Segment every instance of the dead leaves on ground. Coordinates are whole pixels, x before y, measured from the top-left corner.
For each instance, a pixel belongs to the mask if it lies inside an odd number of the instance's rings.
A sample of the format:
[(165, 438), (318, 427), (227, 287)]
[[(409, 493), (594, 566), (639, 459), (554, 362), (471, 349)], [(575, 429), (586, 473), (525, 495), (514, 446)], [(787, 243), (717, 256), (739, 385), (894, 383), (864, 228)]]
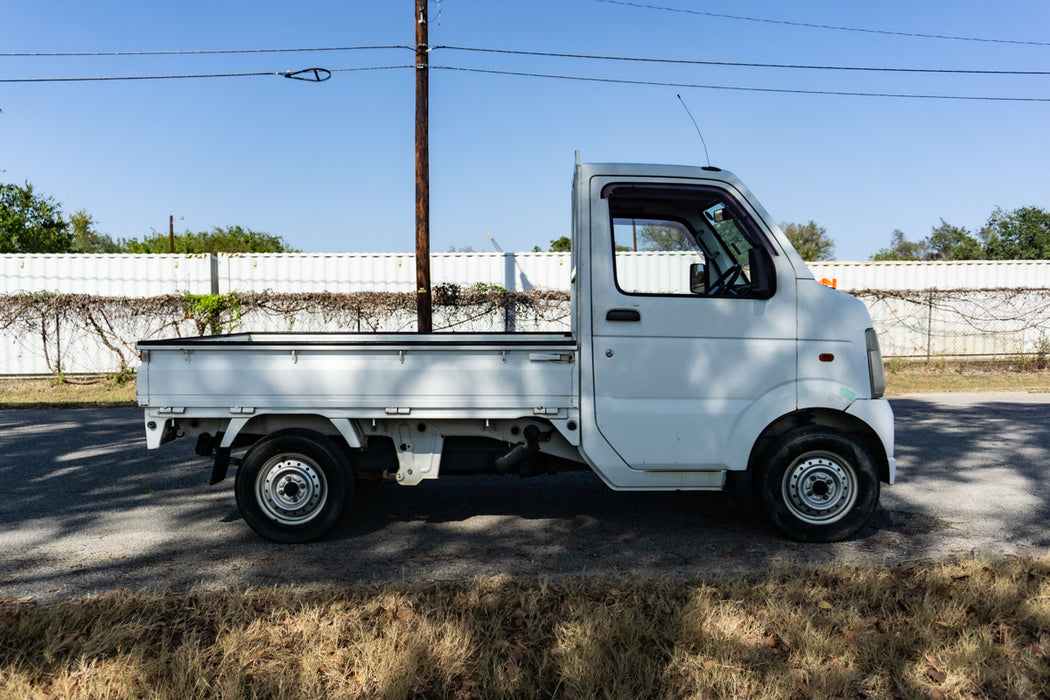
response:
[[(503, 693), (592, 697), (611, 687), (641, 696), (931, 698), (1034, 697), (1050, 686), (1050, 558), (983, 565), (969, 562), (914, 567), (787, 569), (748, 579), (670, 580), (585, 579), (533, 582), (496, 578), (465, 583), (176, 594), (126, 594), (85, 602), (67, 601), (44, 605), (0, 600), (0, 696), (16, 696), (16, 680), (46, 698), (45, 687), (75, 699), (87, 680), (94, 684), (127, 651), (153, 665), (142, 677), (163, 680), (171, 689), (199, 682), (218, 689), (228, 683), (271, 683), (314, 688), (316, 695), (366, 696), (407, 681), (406, 693), (473, 700)], [(140, 685), (127, 685), (113, 695), (175, 697)], [(162, 661), (179, 654), (196, 662), (176, 667)], [(257, 655), (248, 675), (242, 660), (248, 647)]]
[(394, 604), (377, 606), (370, 614), (363, 616), (364, 619), (370, 617), (391, 622), (410, 622), (416, 617), (416, 613), (411, 607)]

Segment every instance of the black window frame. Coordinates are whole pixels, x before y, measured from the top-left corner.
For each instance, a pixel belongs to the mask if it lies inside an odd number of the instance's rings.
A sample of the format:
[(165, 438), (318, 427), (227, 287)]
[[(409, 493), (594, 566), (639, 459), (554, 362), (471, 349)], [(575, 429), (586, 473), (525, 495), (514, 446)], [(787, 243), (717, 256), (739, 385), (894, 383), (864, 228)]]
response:
[[(612, 266), (613, 278), (617, 291), (625, 296), (683, 298), (716, 298), (701, 294), (627, 291), (621, 287), (616, 259), (615, 220), (629, 217), (614, 214), (612, 201), (616, 198), (644, 200), (675, 199), (699, 201), (703, 193), (715, 195), (730, 212), (738, 228), (752, 247), (764, 250), (770, 257), (770, 263), (779, 253), (755, 222), (753, 218), (740, 204), (737, 197), (727, 188), (707, 184), (675, 183), (613, 182), (603, 186), (600, 194), (601, 198), (609, 200), (609, 247), (613, 255)], [(691, 225), (680, 217), (639, 213), (635, 218), (670, 221), (681, 226), (695, 238), (696, 232)], [(775, 264), (770, 264), (770, 291), (762, 294), (717, 298), (767, 299), (775, 294), (776, 284)], [(707, 252), (697, 241), (698, 253), (704, 257), (704, 264), (709, 265)], [(730, 250), (724, 251), (735, 259)]]

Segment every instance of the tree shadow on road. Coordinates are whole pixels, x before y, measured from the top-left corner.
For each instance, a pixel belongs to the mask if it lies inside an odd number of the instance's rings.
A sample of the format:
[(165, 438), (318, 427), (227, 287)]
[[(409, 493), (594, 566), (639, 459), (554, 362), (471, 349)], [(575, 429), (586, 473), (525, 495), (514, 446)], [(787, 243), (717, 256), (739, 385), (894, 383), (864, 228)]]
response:
[(1016, 402), (992, 400), (965, 403), (956, 399), (940, 400), (933, 398), (897, 398), (893, 402), (897, 429), (898, 479), (902, 488), (888, 488), (886, 502), (910, 512), (938, 517), (952, 527), (979, 526), (988, 528), (988, 536), (1048, 546), (1047, 520), (1050, 515), (1050, 487), (1045, 476), (1050, 457), (1050, 401)]
[[(722, 494), (614, 492), (588, 471), (527, 479), (497, 476), (442, 479), (411, 488), (388, 484), (358, 490), (355, 501), (336, 528), (321, 541), (303, 545), (275, 545), (256, 536), (237, 515), (230, 479), (215, 488), (207, 485), (211, 464), (193, 454), (192, 441), (183, 439), (156, 451), (145, 451), (139, 410), (105, 409), (0, 412), (0, 479), (10, 486), (0, 504), (0, 596), (65, 596), (125, 587), (176, 588), (358, 581), (441, 580), (503, 575), (526, 577), (626, 572), (646, 576), (752, 571), (779, 561), (892, 561), (945, 554), (944, 538), (966, 525), (960, 518), (988, 517), (990, 537), (1044, 547), (1050, 492), (1041, 475), (1050, 453), (1047, 425), (1050, 405), (992, 401), (969, 406), (947, 406), (921, 399), (894, 399), (898, 430), (898, 486), (884, 488), (882, 504), (867, 527), (849, 542), (808, 546), (784, 540), (759, 517), (732, 508)], [(960, 495), (991, 469), (999, 485), (983, 504)]]

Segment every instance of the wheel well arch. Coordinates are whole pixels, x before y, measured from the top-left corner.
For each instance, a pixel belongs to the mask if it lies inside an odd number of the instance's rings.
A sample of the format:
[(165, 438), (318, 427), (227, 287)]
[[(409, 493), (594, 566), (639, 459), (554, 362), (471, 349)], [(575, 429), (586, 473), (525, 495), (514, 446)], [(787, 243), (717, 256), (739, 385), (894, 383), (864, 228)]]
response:
[(250, 445), (278, 431), (289, 429), (314, 432), (327, 437), (345, 451), (362, 445), (362, 437), (359, 429), (354, 422), (346, 418), (335, 418), (319, 413), (263, 413), (252, 417), (236, 430), (236, 434), (228, 437), (237, 445)]
[(880, 481), (889, 484), (890, 476), (888, 459), (883, 444), (874, 430), (861, 420), (845, 412), (823, 408), (808, 408), (795, 411), (780, 417), (768, 425), (761, 433), (751, 451), (748, 463), (748, 469), (752, 474), (763, 458), (780, 437), (800, 428), (810, 426), (818, 426), (834, 430), (850, 436), (866, 449), (876, 466)]

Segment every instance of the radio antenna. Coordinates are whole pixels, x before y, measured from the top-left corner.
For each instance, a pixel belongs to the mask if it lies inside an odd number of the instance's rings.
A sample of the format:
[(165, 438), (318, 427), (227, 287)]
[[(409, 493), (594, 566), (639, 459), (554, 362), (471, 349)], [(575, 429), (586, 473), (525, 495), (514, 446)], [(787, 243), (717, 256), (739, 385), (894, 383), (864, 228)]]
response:
[(683, 107), (694, 125), (702, 143), (707, 161), (707, 166), (711, 168), (711, 164), (706, 144), (699, 126), (680, 94), (676, 94)]

